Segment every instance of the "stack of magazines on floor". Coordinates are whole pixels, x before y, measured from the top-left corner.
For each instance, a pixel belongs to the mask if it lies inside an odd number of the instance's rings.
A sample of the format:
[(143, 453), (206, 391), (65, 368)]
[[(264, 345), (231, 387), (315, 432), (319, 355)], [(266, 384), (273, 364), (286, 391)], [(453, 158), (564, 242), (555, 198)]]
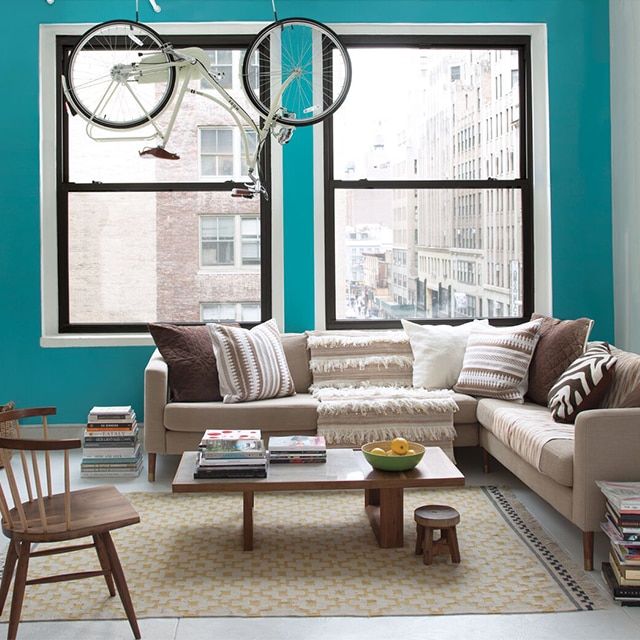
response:
[(259, 430), (207, 430), (202, 437), (196, 459), (196, 466), (194, 472), (194, 479), (237, 478), (265, 478), (267, 474), (268, 459), (266, 450)]
[(271, 436), (269, 439), (269, 461), (272, 463), (321, 463), (326, 462), (326, 442), (324, 436), (296, 435), (291, 436)]
[(640, 482), (618, 482), (596, 481), (606, 500), (606, 509), (605, 520), (600, 526), (610, 539), (609, 562), (602, 562), (602, 574), (612, 591), (614, 599), (623, 605), (640, 606)]

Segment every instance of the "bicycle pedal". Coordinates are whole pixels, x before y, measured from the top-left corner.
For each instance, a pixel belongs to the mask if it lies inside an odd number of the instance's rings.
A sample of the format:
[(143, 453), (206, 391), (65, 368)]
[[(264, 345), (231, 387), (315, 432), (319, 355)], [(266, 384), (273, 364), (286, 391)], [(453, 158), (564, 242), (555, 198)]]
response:
[(155, 148), (148, 147), (139, 152), (139, 155), (142, 157), (152, 156), (159, 159), (176, 160), (180, 159), (179, 155), (168, 151), (161, 147), (153, 147)]
[(234, 188), (231, 192), (231, 197), (241, 197), (249, 199), (253, 199), (255, 192), (249, 189), (241, 188)]

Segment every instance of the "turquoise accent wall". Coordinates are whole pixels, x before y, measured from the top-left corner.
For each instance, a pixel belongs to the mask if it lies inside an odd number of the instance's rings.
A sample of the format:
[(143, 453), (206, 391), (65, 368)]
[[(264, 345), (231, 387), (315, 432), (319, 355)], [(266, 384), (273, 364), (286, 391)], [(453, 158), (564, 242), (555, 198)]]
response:
[[(609, 72), (609, 0), (314, 0), (309, 2), (277, 0), (278, 17), (299, 15), (327, 22), (529, 22), (546, 23), (548, 30), (553, 287), (553, 312), (559, 317), (589, 316), (595, 319), (593, 338), (614, 341)], [(143, 372), (151, 347), (40, 348), (41, 333), (40, 256), (40, 209), (38, 31), (40, 23), (93, 23), (116, 18), (135, 18), (135, 0), (56, 0), (52, 6), (41, 0), (0, 4), (10, 65), (5, 66), (0, 112), (2, 125), (2, 170), (0, 174), (0, 235), (1, 335), (0, 403), (13, 399), (20, 406), (56, 405), (59, 413), (53, 423), (82, 423), (93, 404), (132, 404), (143, 419)], [(284, 201), (285, 329), (292, 332), (314, 327), (313, 197), (312, 132), (300, 129), (284, 149)], [(158, 0), (163, 12), (155, 15), (146, 0), (139, 0), (141, 22), (269, 20), (272, 16), (270, 0), (239, 0), (223, 3), (211, 0)]]

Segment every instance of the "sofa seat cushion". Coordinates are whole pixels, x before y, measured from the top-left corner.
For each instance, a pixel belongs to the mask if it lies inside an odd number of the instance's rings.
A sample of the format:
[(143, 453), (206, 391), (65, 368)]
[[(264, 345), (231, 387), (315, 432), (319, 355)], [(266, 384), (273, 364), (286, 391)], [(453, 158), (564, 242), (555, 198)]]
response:
[[(482, 399), (478, 402), (477, 417), (482, 426), (542, 473), (558, 483), (569, 487), (573, 486), (573, 472), (574, 440), (572, 436), (573, 425), (560, 425), (553, 420), (549, 409), (528, 401), (522, 405), (516, 405), (507, 401), (495, 399)], [(534, 428), (530, 435), (539, 435), (541, 448), (532, 452), (528, 459), (519, 449), (526, 441), (517, 437), (526, 432), (528, 423)], [(547, 428), (550, 439), (546, 441), (543, 432)]]
[(478, 399), (470, 395), (454, 392), (453, 397), (454, 402), (458, 405), (458, 410), (453, 413), (454, 425), (465, 424), (473, 424), (477, 423), (477, 413)]
[(243, 403), (169, 403), (164, 408), (164, 422), (165, 428), (172, 431), (193, 432), (203, 432), (207, 429), (224, 427), (230, 429), (260, 429), (266, 431), (285, 431), (291, 433), (316, 429), (318, 401), (309, 394), (301, 393), (295, 395)]

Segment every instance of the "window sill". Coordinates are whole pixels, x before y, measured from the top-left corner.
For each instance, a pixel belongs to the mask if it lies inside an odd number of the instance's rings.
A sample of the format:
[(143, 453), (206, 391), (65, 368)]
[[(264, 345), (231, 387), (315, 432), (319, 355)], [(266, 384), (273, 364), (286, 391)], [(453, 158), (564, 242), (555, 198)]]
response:
[(151, 336), (147, 333), (141, 333), (139, 334), (62, 334), (41, 336), (40, 341), (40, 346), (44, 348), (94, 347), (126, 347), (133, 346), (137, 347), (142, 346), (147, 347), (156, 345)]

